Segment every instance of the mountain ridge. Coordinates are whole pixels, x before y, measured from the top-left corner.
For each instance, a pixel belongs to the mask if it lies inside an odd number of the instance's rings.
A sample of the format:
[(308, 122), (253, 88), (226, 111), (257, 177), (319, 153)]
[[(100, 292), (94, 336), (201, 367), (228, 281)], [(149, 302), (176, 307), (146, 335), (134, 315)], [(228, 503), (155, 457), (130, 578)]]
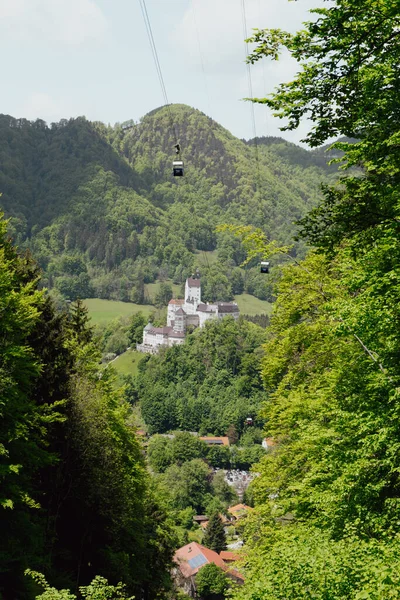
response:
[[(170, 105), (152, 110), (125, 133), (119, 124), (112, 127), (80, 117), (46, 125), (41, 119), (33, 122), (0, 114), (0, 179), (1, 205), (10, 222), (14, 238), (21, 247), (30, 247), (44, 272), (46, 285), (56, 288), (67, 297), (90, 296), (130, 299), (130, 290), (141, 281), (151, 282), (161, 275), (183, 281), (196, 265), (195, 251), (224, 250), (221, 271), (230, 276), (230, 270), (240, 264), (236, 242), (215, 234), (215, 226), (223, 221), (260, 226), (270, 236), (286, 243), (291, 240), (295, 229), (293, 223), (315, 205), (319, 196), (320, 181), (332, 175), (318, 164), (304, 167), (284, 160), (272, 148), (259, 146), (257, 157), (250, 143), (243, 142), (202, 112), (185, 105)], [(185, 176), (181, 179), (172, 177), (173, 146), (179, 139), (185, 164)], [(124, 281), (122, 292), (110, 289), (112, 278)], [(73, 257), (77, 258), (75, 268), (66, 267)], [(294, 252), (305, 252), (299, 245)]]

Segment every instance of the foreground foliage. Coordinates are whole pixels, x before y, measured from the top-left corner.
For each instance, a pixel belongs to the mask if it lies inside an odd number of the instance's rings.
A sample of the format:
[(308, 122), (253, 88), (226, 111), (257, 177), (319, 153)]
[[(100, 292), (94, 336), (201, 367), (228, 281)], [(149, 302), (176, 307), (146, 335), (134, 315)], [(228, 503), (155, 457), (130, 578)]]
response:
[(1, 574), (0, 593), (5, 600), (32, 598), (30, 586), (23, 574), (25, 568), (40, 569), (56, 587), (70, 588), (86, 584), (97, 574), (105, 575), (112, 583), (123, 580), (129, 594), (137, 589), (153, 596), (169, 585), (168, 572), (174, 541), (167, 519), (146, 474), (141, 446), (127, 422), (129, 409), (120, 392), (114, 390), (111, 374), (106, 371), (99, 379), (98, 370), (99, 354), (94, 345), (86, 311), (81, 302), (71, 306), (69, 313), (56, 313), (50, 299), (39, 289), (38, 269), (29, 256), (19, 256), (7, 238), (5, 222), (0, 220), (0, 296), (2, 340), (0, 347), (0, 403), (2, 416), (0, 428), (1, 529), (0, 550)]
[(359, 141), (336, 144), (346, 167), (357, 166), (357, 171), (346, 171), (338, 185), (326, 189), (323, 203), (302, 221), (302, 234), (317, 247), (303, 262), (284, 269), (261, 370), (268, 397), (261, 410), (268, 432), (278, 444), (261, 462), (253, 488), (258, 506), (248, 525), (248, 567), (245, 587), (236, 592), (236, 599), (257, 600), (278, 598), (379, 599), (400, 597), (400, 583), (397, 576), (399, 555), (399, 429), (400, 337), (399, 321), (400, 281), (400, 250), (398, 230), (400, 171), (398, 147), (399, 130), (399, 2), (337, 0), (328, 7), (315, 10), (317, 19), (295, 36), (279, 31), (256, 32), (255, 41), (259, 44), (250, 60), (256, 60), (265, 54), (276, 58), (280, 45), (286, 46), (301, 65), (301, 71), (291, 84), (283, 84), (267, 103), (289, 120), (289, 129), (297, 126), (302, 116), (311, 115), (313, 123), (307, 139), (313, 146), (323, 143), (330, 135), (345, 134)]
[(198, 572), (195, 579), (196, 581), (196, 587), (200, 597), (206, 600), (220, 600), (224, 598), (224, 594), (228, 588), (228, 581), (227, 577), (222, 569), (213, 563), (210, 563), (203, 566)]
[(109, 585), (107, 580), (99, 576), (95, 577), (93, 581), (87, 586), (81, 586), (79, 589), (79, 595), (78, 597), (66, 589), (58, 590), (50, 586), (43, 575), (39, 573), (27, 570), (25, 574), (31, 577), (40, 587), (44, 588), (44, 592), (38, 596), (36, 596), (36, 600), (77, 600), (77, 597), (88, 600), (134, 600), (134, 596), (128, 597), (125, 593), (123, 584), (119, 584), (116, 586)]

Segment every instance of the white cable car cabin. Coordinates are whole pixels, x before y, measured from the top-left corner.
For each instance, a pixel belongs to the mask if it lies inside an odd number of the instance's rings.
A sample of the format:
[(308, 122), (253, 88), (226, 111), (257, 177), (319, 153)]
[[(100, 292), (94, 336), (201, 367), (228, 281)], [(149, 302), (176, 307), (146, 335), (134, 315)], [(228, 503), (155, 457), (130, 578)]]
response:
[(265, 261), (260, 263), (260, 272), (268, 274), (269, 273), (269, 269), (270, 263)]
[(182, 160), (177, 160), (173, 161), (173, 175), (176, 176), (183, 176), (184, 172), (184, 164)]

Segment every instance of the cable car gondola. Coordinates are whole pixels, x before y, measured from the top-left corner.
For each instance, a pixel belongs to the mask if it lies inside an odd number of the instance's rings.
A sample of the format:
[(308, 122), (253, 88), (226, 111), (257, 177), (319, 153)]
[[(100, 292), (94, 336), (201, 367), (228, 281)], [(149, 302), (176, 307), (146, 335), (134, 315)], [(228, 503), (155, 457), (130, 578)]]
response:
[(184, 164), (182, 160), (174, 160), (173, 163), (173, 175), (176, 176), (183, 176), (184, 172)]
[(268, 274), (269, 273), (269, 269), (270, 263), (265, 261), (264, 261), (260, 263), (260, 272)]
[[(184, 172), (184, 164), (182, 160), (174, 160), (173, 163), (173, 175), (176, 176), (183, 176)], [(178, 143), (174, 145), (175, 151), (179, 158), (181, 148), (179, 142)]]

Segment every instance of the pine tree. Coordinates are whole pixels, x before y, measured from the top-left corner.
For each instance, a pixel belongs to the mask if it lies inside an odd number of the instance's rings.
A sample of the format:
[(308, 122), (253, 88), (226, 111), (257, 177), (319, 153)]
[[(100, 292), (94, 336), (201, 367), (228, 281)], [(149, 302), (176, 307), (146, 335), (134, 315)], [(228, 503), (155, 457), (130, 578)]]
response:
[(205, 530), (203, 541), (203, 545), (218, 553), (226, 549), (226, 537), (222, 521), (218, 513), (214, 512), (210, 517), (209, 521)]

